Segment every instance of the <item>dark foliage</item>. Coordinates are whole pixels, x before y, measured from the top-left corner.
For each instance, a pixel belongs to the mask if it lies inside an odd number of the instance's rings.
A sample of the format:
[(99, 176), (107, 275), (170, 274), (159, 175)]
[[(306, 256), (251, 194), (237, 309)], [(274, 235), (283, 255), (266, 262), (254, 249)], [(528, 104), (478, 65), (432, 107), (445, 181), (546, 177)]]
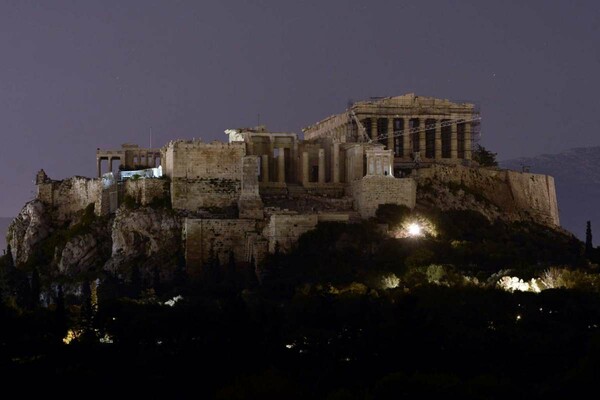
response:
[(472, 160), (476, 161), (480, 165), (486, 167), (497, 167), (498, 163), (496, 159), (497, 153), (494, 153), (488, 150), (484, 147), (478, 144), (477, 144), (475, 148), (472, 153)]
[[(550, 265), (585, 265), (583, 242), (536, 224), (491, 222), (477, 213), (461, 211), (420, 214), (434, 224), (438, 234), (418, 238), (392, 239), (382, 229), (382, 221), (397, 225), (410, 216), (404, 208), (382, 207), (376, 220), (353, 224), (324, 223), (302, 236), (294, 249), (285, 254), (280, 247), (259, 268), (262, 284), (257, 284), (255, 262), (240, 262), (231, 254), (222, 264), (213, 252), (202, 273), (188, 274), (180, 254), (174, 280), (163, 281), (155, 268), (147, 279), (140, 276), (141, 259), (132, 263), (125, 280), (109, 274), (103, 277), (96, 309), (89, 283), (84, 281), (79, 299), (65, 299), (62, 284), (56, 287), (54, 306), (31, 308), (3, 301), (0, 305), (0, 364), (5, 389), (23, 382), (51, 381), (52, 385), (35, 385), (47, 395), (50, 387), (68, 387), (75, 384), (94, 388), (93, 396), (114, 395), (115, 388), (123, 387), (138, 397), (158, 397), (164, 389), (170, 398), (267, 399), (325, 398), (332, 399), (449, 398), (472, 399), (507, 398), (579, 398), (585, 389), (596, 388), (600, 364), (600, 297), (594, 291), (547, 290), (539, 294), (506, 292), (482, 287), (417, 284), (409, 287), (385, 290), (366, 285), (373, 274), (392, 272), (419, 281), (414, 269), (434, 263), (454, 266), (450, 273), (474, 271), (485, 276), (509, 265), (522, 271), (540, 271)], [(5, 255), (1, 260), (3, 287), (25, 303), (31, 299), (30, 270), (16, 270)], [(69, 346), (61, 343), (67, 329), (83, 331)], [(178, 301), (164, 304), (179, 294)]]

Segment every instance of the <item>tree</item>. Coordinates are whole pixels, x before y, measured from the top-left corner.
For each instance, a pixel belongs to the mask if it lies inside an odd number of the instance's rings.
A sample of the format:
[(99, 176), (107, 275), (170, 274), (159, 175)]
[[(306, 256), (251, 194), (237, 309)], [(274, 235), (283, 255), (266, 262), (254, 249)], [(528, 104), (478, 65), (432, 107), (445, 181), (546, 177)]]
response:
[(593, 253), (592, 231), (591, 226), (591, 221), (587, 221), (586, 226), (586, 232), (585, 253), (585, 257), (589, 259), (592, 257)]
[(472, 160), (477, 162), (481, 166), (493, 167), (497, 167), (498, 163), (496, 159), (497, 153), (494, 153), (488, 150), (484, 147), (478, 144), (477, 144), (472, 154)]

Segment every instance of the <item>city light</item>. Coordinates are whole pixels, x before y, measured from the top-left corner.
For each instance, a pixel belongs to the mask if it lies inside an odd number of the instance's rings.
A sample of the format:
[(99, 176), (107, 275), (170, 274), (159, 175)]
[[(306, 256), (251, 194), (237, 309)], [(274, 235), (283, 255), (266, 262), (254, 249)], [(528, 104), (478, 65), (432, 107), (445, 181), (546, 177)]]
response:
[(419, 214), (412, 214), (398, 225), (394, 226), (390, 233), (396, 238), (415, 238), (436, 237), (438, 234), (436, 227), (427, 217)]
[(411, 223), (408, 227), (408, 234), (413, 237), (420, 236), (422, 233), (422, 229), (420, 225), (416, 223)]

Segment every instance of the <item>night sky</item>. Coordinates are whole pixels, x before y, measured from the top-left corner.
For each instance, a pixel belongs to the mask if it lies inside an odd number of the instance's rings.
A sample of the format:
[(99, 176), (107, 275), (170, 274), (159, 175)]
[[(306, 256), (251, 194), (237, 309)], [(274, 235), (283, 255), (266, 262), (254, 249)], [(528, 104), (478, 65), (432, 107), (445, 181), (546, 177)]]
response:
[(600, 145), (600, 46), (600, 7), (596, 1), (529, 2), (517, 1), (282, 1), (43, 1), (3, 0), (0, 4), (0, 189), (0, 216), (15, 216), (25, 201), (33, 198), (35, 173), (42, 167), (54, 180), (76, 175), (95, 176), (95, 148), (116, 148), (127, 141), (147, 145), (161, 146), (171, 139), (199, 137), (205, 140), (226, 140), (224, 129), (256, 125), (258, 116), (271, 130), (300, 132), (302, 127), (345, 109), (348, 101), (407, 93), (475, 102), (482, 106), (482, 144), (504, 159), (556, 152), (574, 147)]

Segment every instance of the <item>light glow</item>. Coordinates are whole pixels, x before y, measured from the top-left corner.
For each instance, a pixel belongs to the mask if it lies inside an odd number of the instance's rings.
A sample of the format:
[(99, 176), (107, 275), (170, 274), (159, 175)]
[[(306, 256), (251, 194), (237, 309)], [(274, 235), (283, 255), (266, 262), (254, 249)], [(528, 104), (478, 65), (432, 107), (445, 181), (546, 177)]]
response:
[(408, 234), (413, 237), (419, 236), (422, 234), (422, 230), (421, 226), (416, 223), (411, 223), (408, 227)]

